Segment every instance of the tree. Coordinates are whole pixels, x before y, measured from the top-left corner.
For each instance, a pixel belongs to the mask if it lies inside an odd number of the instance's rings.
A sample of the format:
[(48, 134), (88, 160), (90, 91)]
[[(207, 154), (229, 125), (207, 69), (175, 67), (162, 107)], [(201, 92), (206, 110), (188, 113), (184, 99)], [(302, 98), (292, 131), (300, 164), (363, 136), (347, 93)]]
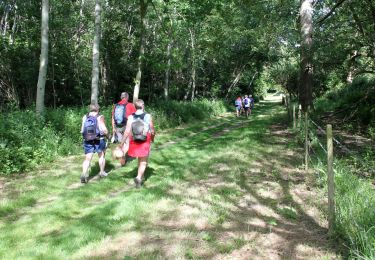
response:
[(42, 10), (41, 33), (41, 49), (40, 60), (39, 73), (37, 87), (36, 110), (37, 115), (41, 116), (43, 114), (44, 110), (45, 87), (46, 81), (48, 61), (48, 53), (49, 39), (48, 35), (49, 27), (49, 0), (42, 0)]
[(133, 102), (135, 102), (138, 98), (141, 84), (142, 72), (142, 65), (144, 57), (145, 48), (145, 44), (144, 39), (145, 41), (146, 20), (146, 15), (148, 2), (145, 2), (145, 0), (140, 0), (140, 18), (141, 22), (140, 26), (139, 47), (139, 53), (137, 67), (138, 68), (135, 80), (135, 83), (133, 97)]
[(301, 50), (300, 79), (299, 100), (303, 110), (307, 111), (308, 107), (312, 105), (312, 93), (313, 81), (312, 46), (313, 42), (312, 38), (313, 28), (313, 0), (301, 0), (300, 16), (301, 26)]
[(101, 31), (101, 5), (100, 0), (96, 0), (95, 5), (95, 29), (93, 45), (92, 71), (91, 97), (91, 104), (98, 104), (99, 81), (100, 56), (99, 50)]

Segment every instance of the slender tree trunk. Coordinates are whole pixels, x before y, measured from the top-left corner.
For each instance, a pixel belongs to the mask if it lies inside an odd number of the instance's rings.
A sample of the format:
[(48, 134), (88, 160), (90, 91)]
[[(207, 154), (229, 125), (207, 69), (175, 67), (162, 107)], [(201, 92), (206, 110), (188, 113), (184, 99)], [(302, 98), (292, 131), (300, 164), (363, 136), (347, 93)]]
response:
[(135, 80), (135, 84), (133, 96), (133, 101), (134, 103), (137, 99), (138, 100), (141, 83), (142, 71), (142, 65), (144, 57), (144, 51), (145, 53), (144, 46), (145, 31), (146, 25), (146, 17), (147, 4), (144, 0), (140, 0), (140, 13), (141, 23), (140, 40), (140, 44), (138, 62), (138, 68)]
[(243, 72), (246, 66), (246, 64), (244, 65), (240, 68), (238, 73), (236, 74), (235, 78), (229, 87), (227, 93), (225, 97), (228, 98), (229, 95), (232, 89), (233, 88), (235, 87), (241, 78)]
[(75, 78), (77, 82), (79, 89), (80, 93), (80, 97), (82, 108), (84, 105), (83, 92), (81, 78), (80, 73), (81, 75), (80, 69), (80, 65), (78, 64), (79, 58), (79, 48), (81, 44), (81, 33), (83, 29), (83, 23), (84, 17), (83, 8), (85, 1), (86, 0), (81, 0), (80, 5), (79, 18), (79, 22), (77, 28), (76, 39), (74, 48), (75, 50), (76, 55), (74, 55)]
[(171, 60), (171, 54), (172, 44), (172, 40), (170, 37), (167, 47), (167, 66), (165, 74), (164, 94), (165, 101), (166, 100), (168, 100), (169, 96), (169, 80), (170, 76)]
[(256, 76), (257, 76), (258, 72), (257, 70), (252, 77), (249, 84), (248, 88), (250, 95), (251, 93), (251, 87), (254, 81)]
[(196, 67), (195, 42), (195, 38), (193, 30), (190, 27), (189, 29), (191, 40), (191, 49), (192, 53), (191, 60), (192, 58), (191, 71), (191, 101), (193, 101), (195, 97), (196, 81)]
[(100, 40), (101, 28), (101, 5), (100, 0), (96, 0), (95, 9), (95, 32), (93, 44), (93, 53), (92, 74), (91, 95), (91, 104), (98, 104), (99, 80), (99, 71), (100, 61), (99, 56), (100, 58), (99, 51)]
[(45, 87), (46, 79), (47, 75), (48, 59), (48, 52), (49, 40), (48, 36), (49, 28), (49, 0), (42, 0), (42, 10), (41, 33), (41, 48), (40, 63), (38, 80), (37, 87), (36, 108), (36, 112), (39, 116), (43, 115), (44, 109)]
[[(9, 11), (7, 10), (5, 12), (4, 18), (2, 22), (2, 36), (5, 36), (7, 31), (8, 23), (8, 19)], [(7, 8), (7, 6), (5, 7)]]
[(299, 98), (303, 110), (307, 112), (308, 106), (312, 107), (312, 98), (313, 76), (313, 68), (312, 59), (313, 53), (312, 47), (313, 41), (312, 37), (313, 31), (313, 0), (301, 0), (300, 16), (301, 24), (301, 58), (300, 71)]
[(15, 4), (15, 10), (13, 22), (11, 33), (9, 37), (9, 41), (11, 45), (13, 45), (16, 31), (17, 25), (18, 14), (17, 13), (17, 7)]

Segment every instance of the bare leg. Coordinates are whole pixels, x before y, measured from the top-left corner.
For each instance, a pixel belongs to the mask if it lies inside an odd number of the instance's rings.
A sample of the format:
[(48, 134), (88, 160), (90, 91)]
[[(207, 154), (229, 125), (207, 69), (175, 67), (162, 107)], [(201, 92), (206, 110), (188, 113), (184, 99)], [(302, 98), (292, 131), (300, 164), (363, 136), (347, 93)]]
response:
[(143, 180), (142, 179), (144, 175), (145, 169), (146, 171), (148, 156), (145, 157), (139, 157), (138, 160), (138, 173), (137, 177), (139, 180)]
[(81, 180), (88, 177), (88, 172), (90, 165), (93, 155), (93, 153), (89, 153), (85, 155), (85, 159), (82, 166), (82, 171)]
[(148, 156), (144, 157), (138, 157), (138, 173), (136, 178), (134, 178), (134, 181), (136, 185), (136, 188), (140, 188), (142, 181), (147, 165)]
[(104, 177), (108, 174), (105, 173), (105, 151), (103, 151), (98, 153), (99, 161), (100, 174), (103, 178)]
[(124, 166), (126, 163), (126, 156), (129, 149), (129, 139), (128, 137), (124, 144), (122, 148), (122, 150), (124, 155), (121, 159), (120, 157), (120, 162), (121, 166)]

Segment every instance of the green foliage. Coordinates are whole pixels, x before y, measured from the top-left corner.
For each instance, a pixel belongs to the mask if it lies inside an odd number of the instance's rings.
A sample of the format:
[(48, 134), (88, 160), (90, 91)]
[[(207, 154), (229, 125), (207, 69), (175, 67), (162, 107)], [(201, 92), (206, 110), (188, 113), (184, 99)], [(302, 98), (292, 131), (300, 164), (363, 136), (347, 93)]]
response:
[[(1, 164), (0, 174), (7, 174), (21, 172), (29, 170), (39, 164), (49, 162), (63, 155), (78, 154), (82, 141), (80, 130), (82, 117), (88, 110), (84, 108), (58, 108), (56, 109), (47, 109), (44, 122), (37, 118), (34, 111), (28, 110), (23, 111), (17, 110), (1, 114), (0, 119), (2, 123), (0, 127), (0, 146), (4, 152), (0, 158), (0, 166)], [(181, 124), (212, 117), (221, 114), (226, 111), (225, 105), (222, 101), (208, 100), (204, 99), (199, 101), (191, 102), (164, 101), (145, 109), (152, 114), (154, 119), (154, 123), (157, 130), (173, 127)], [(101, 113), (104, 115), (107, 127), (111, 130), (111, 115), (112, 107), (101, 108)]]
[(220, 101), (203, 99), (192, 102), (174, 101), (162, 101), (157, 104), (152, 105), (150, 108), (145, 109), (152, 114), (154, 119), (154, 123), (157, 129), (164, 129), (177, 126), (183, 123), (191, 122), (197, 120), (201, 120), (219, 115), (226, 111), (226, 108), (222, 100)]
[(375, 119), (375, 107), (372, 105), (375, 104), (375, 77), (363, 76), (355, 79), (354, 82), (346, 87), (334, 88), (315, 101), (316, 114), (334, 113), (346, 124), (353, 127), (357, 127), (358, 125), (368, 127), (370, 136), (372, 131), (370, 127), (374, 125)]
[(349, 167), (341, 162), (336, 165), (337, 172), (336, 179), (336, 203), (337, 207), (336, 226), (337, 235), (345, 240), (349, 247), (352, 257), (364, 259), (375, 259), (375, 253), (375, 192), (371, 183), (367, 180), (363, 180), (352, 174)]

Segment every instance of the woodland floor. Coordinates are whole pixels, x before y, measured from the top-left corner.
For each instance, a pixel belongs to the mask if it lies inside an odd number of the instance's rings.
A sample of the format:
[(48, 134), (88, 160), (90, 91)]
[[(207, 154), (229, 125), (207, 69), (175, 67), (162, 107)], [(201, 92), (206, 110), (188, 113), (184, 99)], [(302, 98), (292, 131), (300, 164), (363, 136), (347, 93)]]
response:
[(217, 118), (159, 133), (151, 156), (144, 187), (135, 190), (132, 179), (136, 174), (136, 161), (131, 162), (123, 168), (107, 154), (107, 169), (109, 176), (102, 180), (95, 176), (98, 171), (96, 160), (92, 168), (92, 178), (86, 186), (78, 183), (83, 156), (74, 156), (61, 159), (36, 171), (16, 177), (0, 179), (0, 259), (40, 258), (57, 259), (258, 259), (341, 259), (332, 242), (327, 238), (326, 199), (316, 187), (313, 174), (302, 171), (303, 152), (296, 144), (286, 124), (286, 114), (277, 97), (272, 97), (257, 105), (252, 116), (248, 119), (227, 114)]

